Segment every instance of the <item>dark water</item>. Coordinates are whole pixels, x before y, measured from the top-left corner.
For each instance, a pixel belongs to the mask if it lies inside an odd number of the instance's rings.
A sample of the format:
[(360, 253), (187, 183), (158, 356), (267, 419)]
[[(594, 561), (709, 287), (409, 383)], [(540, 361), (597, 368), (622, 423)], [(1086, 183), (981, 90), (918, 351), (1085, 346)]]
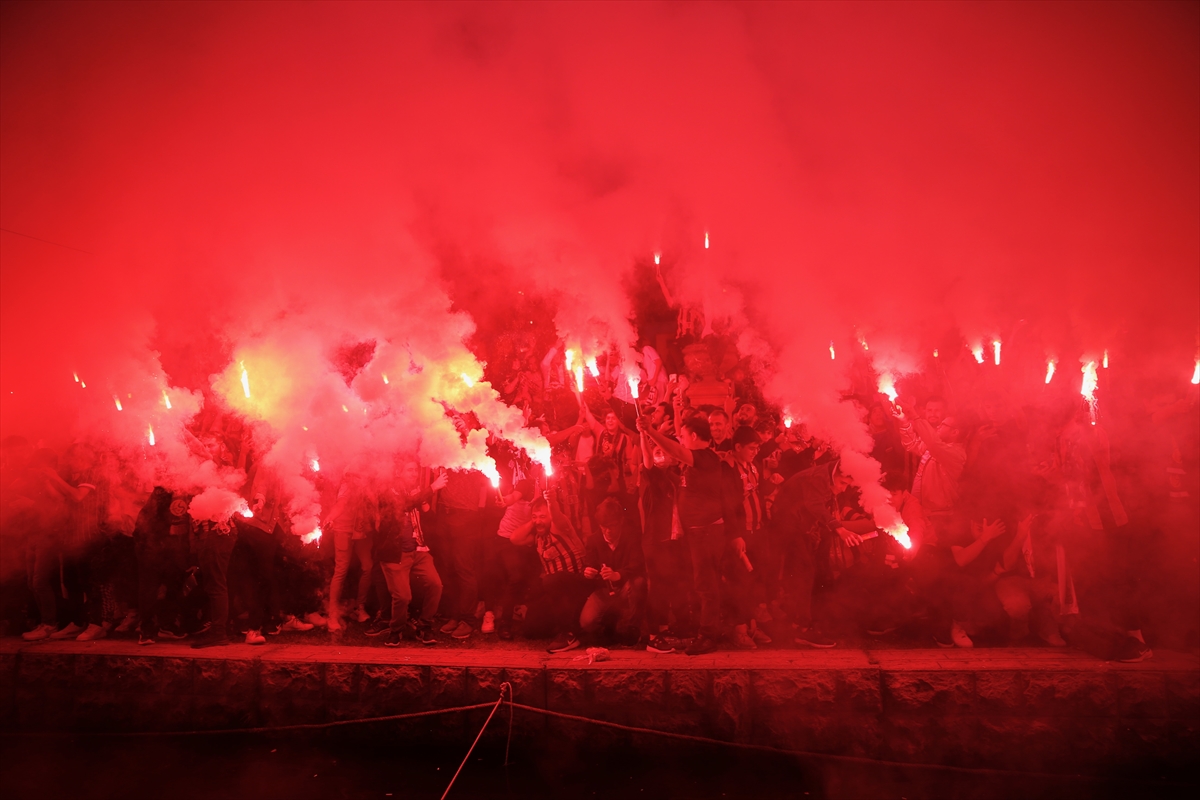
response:
[[(171, 798), (175, 800), (230, 798), (253, 800), (439, 798), (466, 752), (470, 736), (458, 747), (421, 747), (418, 738), (385, 729), (364, 734), (251, 735), (141, 738), (4, 736), (0, 741), (0, 792), (6, 800), (29, 798)], [(836, 763), (706, 745), (607, 741), (568, 744), (567, 736), (541, 737), (537, 744), (515, 741), (507, 767), (503, 735), (483, 740), (450, 792), (450, 798), (694, 798), (698, 800), (746, 798), (960, 798), (1195, 797), (1195, 775), (1168, 781), (1157, 775), (1117, 775), (1101, 779), (1077, 777), (1048, 778), (1001, 774), (968, 774), (886, 766)]]

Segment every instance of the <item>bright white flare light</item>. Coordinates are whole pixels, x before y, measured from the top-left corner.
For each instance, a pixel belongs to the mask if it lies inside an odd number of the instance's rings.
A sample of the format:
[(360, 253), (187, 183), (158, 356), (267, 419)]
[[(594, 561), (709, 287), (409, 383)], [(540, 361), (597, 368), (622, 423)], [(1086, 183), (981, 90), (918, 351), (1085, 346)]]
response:
[(1200, 357), (1195, 362), (1194, 371), (1191, 380), (1191, 384), (1196, 385), (1200, 385)]
[(1109, 369), (1109, 354), (1106, 348), (1103, 353), (1102, 364), (1102, 369)]
[(385, 385), (389, 384), (389, 380), (386, 374), (382, 374), (382, 379)]
[(1097, 365), (1095, 361), (1088, 361), (1082, 368), (1083, 377), (1081, 387), (1081, 394), (1088, 403), (1092, 426), (1096, 424), (1096, 405), (1095, 392), (1098, 384)]
[(1045, 383), (1048, 385), (1051, 381), (1055, 373), (1057, 363), (1056, 359), (1049, 359), (1047, 363), (1047, 369), (1045, 379)]
[(835, 350), (834, 343), (831, 339), (829, 346), (829, 351), (831, 360), (836, 360), (836, 355)]
[(248, 508), (244, 508), (240, 513), (245, 518), (253, 518), (254, 514), (252, 510)]
[(983, 346), (977, 344), (972, 347), (971, 352), (978, 364), (984, 363), (984, 355)]
[(661, 262), (661, 253), (656, 252), (655, 254), (654, 252), (654, 263), (658, 266)]
[(1001, 362), (1001, 344), (1000, 340), (994, 340), (993, 342), (994, 362), (996, 366), (999, 366)]
[(167, 393), (164, 388), (163, 393), (163, 398), (166, 409), (170, 410), (172, 407), (169, 397)]
[(116, 408), (119, 411), (123, 411), (122, 405), (118, 397), (115, 394), (113, 397)]
[(148, 443), (151, 447), (155, 445), (155, 437), (152, 426), (148, 424)]
[(885, 529), (885, 532), (897, 541), (906, 550), (912, 548), (912, 542), (908, 532), (908, 526), (902, 522), (897, 522), (892, 527)]
[(323, 534), (319, 526), (309, 533), (301, 535), (301, 540), (303, 544), (309, 544), (320, 539)]
[(461, 373), (461, 377), (463, 381), (468, 387), (472, 387), (475, 385), (475, 381), (471, 377), (465, 373)]
[(632, 398), (635, 400), (639, 399), (639, 379), (633, 375), (628, 378), (628, 383)]
[(786, 429), (790, 429), (793, 424), (793, 420), (790, 416), (786, 416), (783, 421), (784, 425)]
[(587, 368), (592, 377), (599, 377), (599, 372), (596, 357), (591, 357), (586, 360)]
[(581, 394), (584, 390), (584, 370), (582, 365), (576, 365), (574, 368), (574, 372), (577, 390)]
[(249, 399), (251, 396), (248, 374), (243, 362), (241, 362), (242, 371), (241, 372), (241, 382), (244, 392), (246, 398)]
[(81, 382), (77, 373), (73, 373), (74, 381), (78, 383)]
[(704, 245), (705, 249), (709, 249), (710, 244), (709, 237), (709, 232), (706, 230), (704, 238)]
[(884, 373), (879, 377), (878, 384), (878, 391), (888, 396), (890, 401), (894, 404), (899, 394), (895, 389), (893, 376), (889, 373)]
[(309, 465), (313, 472), (320, 472), (320, 467), (319, 460), (316, 458), (312, 458)]
[(939, 350), (934, 348), (933, 353), (933, 357), (938, 359), (939, 355)]

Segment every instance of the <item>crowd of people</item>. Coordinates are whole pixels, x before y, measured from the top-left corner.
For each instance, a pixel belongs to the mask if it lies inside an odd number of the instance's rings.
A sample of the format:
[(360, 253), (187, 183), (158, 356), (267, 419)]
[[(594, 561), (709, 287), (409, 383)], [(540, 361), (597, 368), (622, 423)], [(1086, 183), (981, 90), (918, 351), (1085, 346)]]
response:
[[(134, 636), (141, 645), (185, 639), (197, 648), (323, 629), (335, 639), (354, 629), (388, 646), (482, 639), (548, 641), (551, 654), (589, 645), (699, 654), (723, 647), (750, 650), (765, 646), (833, 647), (840, 641), (886, 637), (916, 646), (1070, 645), (1126, 662), (1150, 656), (1143, 593), (1154, 538), (1196, 523), (1188, 473), (1195, 470), (1194, 395), (1158, 403), (1146, 425), (1182, 420), (1184, 436), (1162, 452), (1160, 476), (1132, 484), (1114, 465), (1106, 430), (1081, 400), (1035, 409), (987, 396), (934, 394), (892, 401), (877, 392), (866, 360), (843, 402), (856, 404), (869, 430), (891, 504), (907, 525), (907, 543), (879, 529), (833, 447), (765, 401), (732, 338), (693, 309), (677, 307), (676, 329), (643, 345), (633, 387), (613, 354), (601, 353), (579, 380), (561, 340), (540, 352), (534, 336), (515, 337), (488, 377), (507, 402), (521, 408), (552, 446), (552, 471), (500, 438), (488, 440), (501, 479), (497, 488), (478, 470), (445, 469), (399, 452), (387, 464), (354, 462), (314, 476), (322, 495), (322, 537), (307, 541), (290, 529), (279, 482), (257, 458), (248, 424), (214, 402), (193, 420), (193, 432), (216, 464), (243, 469), (248, 513), (217, 521), (192, 519), (187, 494), (137, 483), (115, 453), (85, 439), (58, 453), (14, 435), (3, 440), (3, 616), (6, 633), (32, 641)], [(463, 439), (478, 423), (469, 411), (448, 410)]]

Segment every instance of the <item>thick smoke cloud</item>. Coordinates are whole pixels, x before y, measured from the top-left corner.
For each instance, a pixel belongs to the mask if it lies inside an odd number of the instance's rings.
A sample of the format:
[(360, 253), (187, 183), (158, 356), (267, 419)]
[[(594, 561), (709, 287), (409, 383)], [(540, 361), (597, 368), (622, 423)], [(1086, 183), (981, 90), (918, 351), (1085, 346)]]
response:
[(484, 373), (462, 341), (529, 295), (546, 298), (559, 335), (588, 349), (636, 344), (626, 279), (661, 251), (668, 282), (713, 318), (728, 317), (773, 399), (849, 453), (846, 464), (868, 488), (877, 474), (859, 413), (842, 399), (853, 354), (898, 379), (932, 370), (931, 352), (1003, 340), (1035, 380), (1052, 356), (1075, 382), (1079, 360), (1109, 350), (1126, 365), (1187, 379), (1197, 345), (1200, 247), (1200, 68), (1195, 5), (638, 4), (310, 4), (9, 4), (4, 7), (2, 129), (3, 256), (3, 428), (57, 442), (100, 431), (181, 485), (229, 489), (237, 478), (207, 473), (183, 426), (209, 396), (248, 416), (256, 442), (289, 481), (298, 526), (316, 519), (318, 502), (307, 470), (313, 457), (343, 470), (401, 449), (433, 463), (485, 465), (479, 434), (464, 451), (436, 399), (476, 411), (487, 426), (541, 447), (485, 385), (465, 387)]

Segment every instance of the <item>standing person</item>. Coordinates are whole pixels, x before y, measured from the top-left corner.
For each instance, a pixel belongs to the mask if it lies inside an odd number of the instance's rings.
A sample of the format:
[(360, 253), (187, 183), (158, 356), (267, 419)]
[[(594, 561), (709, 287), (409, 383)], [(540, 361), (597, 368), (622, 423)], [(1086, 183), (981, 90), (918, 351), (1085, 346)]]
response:
[(361, 570), (357, 591), (354, 618), (361, 623), (370, 619), (364, 608), (370, 589), (373, 564), (372, 547), (369, 532), (374, 523), (375, 508), (362, 477), (355, 468), (347, 470), (338, 489), (337, 497), (324, 528), (333, 532), (335, 547), (335, 567), (329, 590), (328, 629), (331, 633), (340, 633), (344, 628), (341, 616), (341, 592), (353, 558), (358, 558)]
[(56, 459), (52, 451), (42, 448), (34, 452), (23, 480), (16, 493), (28, 501), (29, 536), (26, 552), (28, 585), (37, 605), (39, 624), (32, 630), (22, 634), (23, 640), (32, 641), (45, 639), (58, 631), (56, 590), (59, 585), (59, 563), (62, 533), (70, 513), (64, 497), (55, 486), (56, 481), (61, 482), (56, 470)]
[(483, 509), (492, 490), (486, 477), (479, 470), (451, 470), (447, 475), (447, 484), (438, 494), (440, 557), (443, 564), (447, 586), (443, 601), (443, 612), (448, 620), (439, 630), (457, 639), (468, 639), (474, 631), (475, 614), (479, 599), (479, 572), (481, 557), (484, 515)]
[(229, 600), (228, 580), (231, 557), (237, 541), (237, 532), (231, 518), (221, 520), (194, 520), (195, 528), (198, 535), (198, 558), (204, 591), (208, 598), (211, 628), (193, 641), (192, 647), (197, 649), (215, 646), (223, 646), (231, 643), (228, 634)]
[(735, 645), (742, 649), (755, 649), (759, 643), (768, 644), (772, 640), (757, 627), (756, 612), (767, 617), (766, 600), (775, 597), (778, 581), (769, 541), (763, 530), (764, 506), (760, 491), (761, 476), (756, 461), (761, 441), (758, 434), (750, 426), (740, 426), (729, 440), (732, 446), (728, 458), (736, 474), (741, 494), (741, 504), (738, 515), (739, 527), (745, 530), (746, 557), (734, 559), (729, 568), (729, 583), (737, 616), (733, 637)]
[(528, 477), (515, 481), (512, 492), (502, 498), (505, 509), (495, 536), (490, 536), (489, 560), (493, 571), (492, 585), (495, 596), (492, 600), (492, 606), (486, 613), (481, 631), (485, 633), (496, 632), (501, 639), (511, 639), (513, 608), (519, 597), (523, 597), (528, 580), (536, 576), (536, 564), (531, 560), (528, 548), (515, 545), (511, 542), (512, 535), (517, 529), (531, 521), (535, 487), (534, 481)]
[(956, 506), (959, 493), (959, 483), (967, 458), (960, 427), (955, 419), (946, 416), (944, 402), (939, 398), (932, 398), (926, 402), (925, 418), (915, 418), (898, 405), (895, 414), (900, 423), (900, 437), (905, 449), (918, 458), (911, 491), (920, 503), (929, 524), (936, 529), (947, 525)]
[(174, 497), (164, 487), (156, 487), (137, 517), (133, 533), (137, 570), (137, 592), (140, 623), (138, 644), (155, 645), (163, 624), (170, 633), (169, 638), (183, 638), (186, 634), (175, 627), (187, 573), (191, 523), (187, 513), (188, 502), (185, 496)]
[(443, 472), (424, 490), (420, 485), (419, 467), (415, 461), (406, 461), (400, 470), (398, 487), (384, 492), (380, 498), (379, 543), (377, 553), (392, 602), (389, 630), (384, 644), (388, 646), (399, 646), (408, 623), (408, 607), (413, 598), (412, 582), (414, 578), (421, 593), (421, 611), (413, 632), (417, 641), (427, 645), (437, 644), (432, 632), (432, 623), (442, 595), (442, 583), (425, 540), (420, 517), (423, 508), (427, 508), (435, 492), (445, 487), (449, 479)]
[(594, 634), (611, 624), (618, 640), (630, 644), (636, 642), (639, 636), (646, 589), (645, 562), (640, 539), (633, 528), (627, 524), (625, 512), (615, 500), (608, 499), (596, 511), (596, 529), (589, 537), (585, 547), (583, 577), (596, 587), (589, 596), (581, 613), (580, 626), (583, 631)]
[(700, 633), (686, 651), (690, 656), (714, 651), (720, 624), (722, 562), (728, 544), (739, 557), (745, 553), (745, 541), (736, 525), (736, 499), (730, 503), (721, 458), (711, 450), (711, 433), (707, 419), (699, 415), (683, 418), (682, 407), (676, 407), (679, 441), (674, 441), (653, 428), (645, 416), (638, 419), (638, 428), (682, 466), (678, 506), (680, 520), (692, 559), (694, 588), (700, 602)]
[(513, 532), (510, 543), (517, 546), (534, 546), (541, 564), (542, 574), (540, 583), (530, 600), (525, 622), (525, 636), (532, 638), (556, 637), (548, 650), (551, 654), (565, 652), (579, 647), (578, 633), (581, 610), (592, 588), (583, 576), (584, 547), (570, 521), (562, 512), (556, 499), (552, 501), (543, 496), (531, 503), (532, 519)]
[(708, 414), (708, 420), (712, 437), (711, 449), (718, 453), (726, 453), (732, 450), (733, 444), (729, 415), (723, 409), (715, 409)]
[(680, 480), (679, 472), (663, 449), (649, 441), (646, 432), (641, 431), (644, 468), (640, 474), (640, 500), (643, 535), (642, 542), (648, 581), (647, 620), (649, 635), (646, 651), (665, 654), (674, 652), (674, 647), (665, 638), (669, 630), (670, 614), (674, 611), (678, 630), (691, 627), (691, 615), (688, 600), (691, 568), (676, 504)]

